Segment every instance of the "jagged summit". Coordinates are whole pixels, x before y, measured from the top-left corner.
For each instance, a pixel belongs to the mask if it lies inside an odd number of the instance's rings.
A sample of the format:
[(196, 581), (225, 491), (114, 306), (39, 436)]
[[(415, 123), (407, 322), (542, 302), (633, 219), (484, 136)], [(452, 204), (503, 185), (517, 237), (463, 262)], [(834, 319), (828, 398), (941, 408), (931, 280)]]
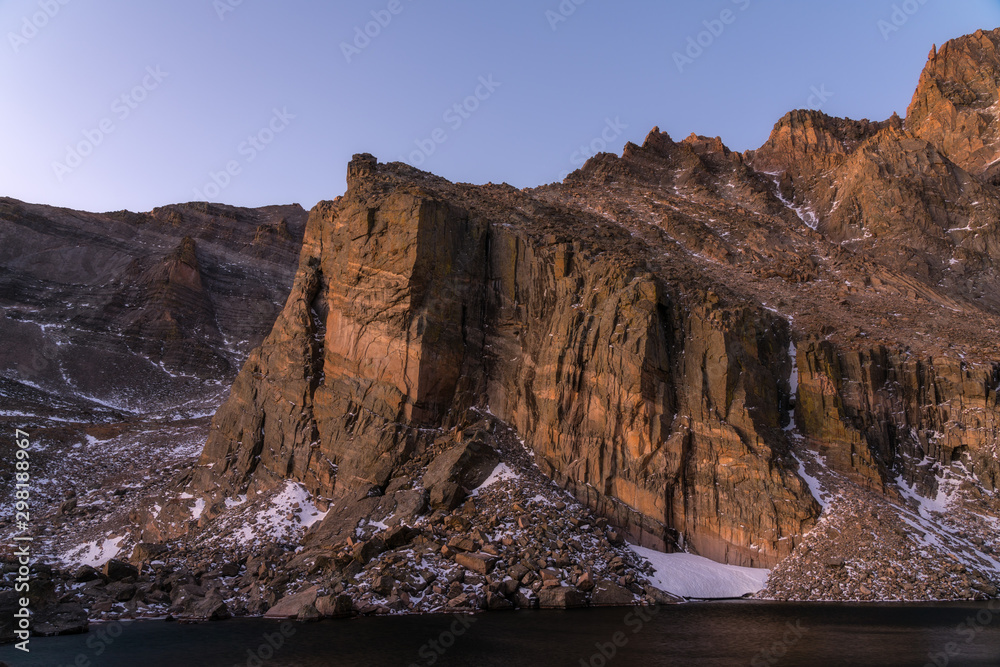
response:
[(980, 30), (973, 34), (949, 41), (937, 49), (932, 50), (909, 108), (906, 123), (907, 130), (933, 144), (953, 162), (972, 174), (991, 180), (998, 174), (997, 164), (1000, 159), (1000, 51), (1000, 28), (988, 32)]

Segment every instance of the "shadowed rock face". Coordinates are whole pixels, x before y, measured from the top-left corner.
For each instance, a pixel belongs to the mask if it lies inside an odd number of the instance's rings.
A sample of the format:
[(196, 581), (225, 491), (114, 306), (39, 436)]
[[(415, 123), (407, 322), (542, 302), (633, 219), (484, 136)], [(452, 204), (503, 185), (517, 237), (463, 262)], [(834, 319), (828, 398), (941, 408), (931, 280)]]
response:
[(172, 205), (144, 214), (129, 213), (91, 214), (0, 199), (0, 299), (5, 317), (0, 320), (0, 333), (6, 342), (0, 356), (6, 406), (33, 414), (46, 414), (36, 403), (52, 403), (47, 409), (70, 408), (78, 417), (110, 410), (147, 413), (170, 406), (186, 405), (195, 408), (210, 396), (214, 400), (276, 317), (292, 280), (306, 215), (300, 206), (269, 207), (253, 210), (205, 204)]
[[(949, 62), (979, 48), (995, 56), (994, 34), (976, 33), (934, 53), (909, 118), (873, 122), (831, 118), (817, 112), (793, 112), (780, 121), (765, 146), (741, 156), (716, 139), (693, 136), (678, 143), (655, 128), (642, 145), (628, 144), (621, 156), (599, 154), (562, 183), (521, 192), (506, 185), (457, 185), (417, 170), (359, 154), (349, 166), (347, 194), (312, 210), (292, 294), (267, 340), (252, 353), (216, 420), (190, 488), (209, 497), (207, 517), (220, 510), (222, 498), (275, 487), (289, 478), (336, 502), (371, 504), (404, 473), (413, 477), (446, 430), (461, 429), (488, 411), (518, 432), (543, 472), (641, 544), (662, 549), (681, 547), (732, 564), (771, 566), (792, 552), (820, 514), (799, 459), (819, 453), (827, 469), (865, 492), (897, 498), (899, 481), (933, 498), (944, 470), (959, 465), (981, 489), (996, 490), (1000, 371), (993, 342), (1000, 331), (1000, 284), (996, 271), (1000, 195), (984, 168), (992, 121), (980, 126), (936, 112), (935, 91), (980, 90), (970, 65)], [(344, 531), (350, 512), (337, 510), (313, 537)], [(453, 506), (452, 488), (434, 501)]]

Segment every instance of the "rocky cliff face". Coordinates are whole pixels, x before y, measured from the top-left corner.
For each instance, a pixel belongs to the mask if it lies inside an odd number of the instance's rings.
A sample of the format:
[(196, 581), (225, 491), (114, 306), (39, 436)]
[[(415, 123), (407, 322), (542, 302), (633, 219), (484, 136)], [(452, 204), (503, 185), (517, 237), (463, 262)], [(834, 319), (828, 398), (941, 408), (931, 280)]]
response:
[[(31, 506), (40, 585), (32, 601), (38, 635), (85, 631), (87, 617), (122, 594), (119, 578), (131, 575), (118, 571), (119, 590), (100, 603), (91, 598), (63, 599), (42, 560), (57, 566), (65, 560), (74, 564), (106, 549), (129, 530), (129, 513), (144, 500), (172, 488), (204, 444), (210, 415), (218, 408), (250, 349), (260, 343), (276, 317), (292, 284), (307, 214), (299, 205), (247, 209), (198, 203), (165, 207), (142, 214), (127, 212), (94, 214), (0, 199), (0, 337), (0, 420), (10, 432), (20, 428), (31, 441)], [(14, 511), (14, 456), (8, 456), (0, 469), (8, 496), (0, 513), (0, 531), (12, 545), (16, 526)], [(14, 593), (11, 580), (0, 581), (0, 598), (10, 601)], [(4, 548), (0, 557), (11, 563), (11, 548)], [(6, 641), (9, 624), (0, 629), (0, 642)]]
[(908, 118), (874, 122), (830, 118), (818, 112), (793, 112), (780, 121), (765, 146), (744, 155), (732, 153), (719, 140), (693, 136), (679, 143), (655, 129), (642, 146), (628, 144), (622, 156), (598, 155), (563, 184), (520, 192), (506, 186), (457, 186), (411, 168), (358, 155), (350, 166), (347, 194), (312, 211), (293, 293), (269, 338), (254, 352), (217, 418), (192, 485), (222, 509), (221, 499), (297, 480), (315, 494), (337, 499), (382, 492), (446, 430), (464, 425), (471, 408), (492, 413), (519, 434), (543, 472), (640, 543), (665, 550), (682, 547), (730, 563), (771, 566), (790, 554), (820, 514), (801, 461), (813, 453), (857, 489), (898, 498), (899, 482), (934, 496), (944, 469), (962, 466), (983, 490), (995, 491), (998, 366), (987, 342), (997, 330), (996, 233), (1000, 199), (988, 177), (992, 70), (985, 66), (996, 58), (996, 33), (976, 33), (933, 53)]
[[(628, 251), (630, 245), (608, 221), (589, 214), (571, 237), (564, 223), (579, 213), (504, 187), (462, 188), (397, 165), (380, 165), (366, 155), (352, 162), (350, 188), (343, 198), (313, 210), (293, 295), (267, 341), (254, 352), (215, 422), (195, 486), (220, 498), (269, 487), (292, 477), (314, 493), (332, 498), (385, 487), (406, 461), (431, 443), (426, 433), (460, 423), (470, 406), (488, 410), (515, 428), (539, 457), (540, 467), (593, 509), (613, 519), (637, 541), (665, 550), (686, 543), (721, 560), (768, 565), (787, 553), (817, 512), (801, 481), (787, 470), (788, 450), (780, 434), (788, 397), (787, 325), (762, 309), (724, 306), (713, 293), (686, 294)], [(747, 511), (765, 497), (764, 511)]]
[(291, 282), (307, 214), (298, 205), (251, 210), (204, 204), (163, 207), (146, 214), (122, 212), (101, 215), (64, 210), (1, 199), (0, 208), (0, 300), (5, 316), (0, 322), (0, 333), (8, 343), (0, 356), (9, 409), (20, 409), (27, 414), (45, 414), (60, 406), (77, 410), (61, 416), (84, 416), (116, 409), (119, 416), (185, 405), (194, 410), (213, 409), (218, 395), (277, 315)]
[(940, 48), (932, 50), (907, 114), (907, 129), (915, 135), (933, 144), (952, 161), (967, 171), (993, 183), (998, 172), (997, 163), (1000, 159), (1000, 132), (997, 118), (1000, 100), (1000, 32), (979, 30), (975, 34), (947, 43)]

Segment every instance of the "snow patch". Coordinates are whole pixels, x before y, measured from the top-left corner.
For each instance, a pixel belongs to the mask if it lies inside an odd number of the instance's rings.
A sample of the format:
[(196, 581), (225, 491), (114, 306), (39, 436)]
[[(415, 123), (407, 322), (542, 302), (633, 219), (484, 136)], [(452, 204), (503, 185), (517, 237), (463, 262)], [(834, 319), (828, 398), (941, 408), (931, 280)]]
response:
[(59, 558), (65, 564), (76, 566), (83, 566), (88, 565), (95, 568), (99, 568), (119, 554), (123, 537), (114, 537), (103, 540), (97, 540), (77, 546), (62, 554)]
[(939, 478), (937, 493), (935, 498), (927, 498), (918, 494), (913, 486), (909, 485), (900, 475), (896, 480), (901, 495), (915, 503), (920, 516), (925, 519), (933, 519), (933, 513), (946, 513), (953, 498), (952, 494), (953, 486), (946, 477)]
[(225, 498), (225, 504), (227, 509), (244, 504), (247, 500), (247, 495), (242, 495), (236, 498)]
[(655, 573), (650, 582), (658, 589), (687, 598), (704, 599), (735, 598), (756, 593), (765, 588), (771, 570), (725, 565), (696, 555), (685, 553), (666, 554), (634, 545), (629, 545), (633, 552), (652, 563)]
[(795, 205), (794, 202), (787, 200), (780, 191), (780, 181), (773, 178), (775, 186), (775, 193), (780, 202), (787, 208), (793, 211), (808, 228), (815, 230), (818, 228), (819, 220), (815, 212), (808, 205)]
[(497, 466), (486, 480), (478, 487), (472, 491), (472, 496), (478, 496), (479, 491), (499, 482), (507, 480), (515, 480), (520, 479), (520, 475), (516, 473), (508, 466), (504, 463), (497, 464)]
[(191, 510), (191, 514), (192, 520), (196, 521), (201, 518), (205, 508), (206, 504), (204, 498), (198, 498), (195, 502), (194, 506)]
[(797, 394), (799, 382), (799, 372), (797, 366), (797, 349), (794, 341), (790, 341), (788, 353), (791, 360), (791, 371), (789, 380), (791, 392), (793, 399)]
[[(797, 473), (807, 484), (811, 494), (824, 509), (829, 505), (829, 495), (823, 485), (817, 478), (810, 475), (806, 472), (805, 463), (797, 454), (793, 452), (793, 456), (799, 464)], [(825, 461), (820, 460), (816, 463), (826, 469)], [(817, 460), (822, 458), (816, 455)]]
[(256, 516), (251, 526), (243, 527), (238, 536), (243, 543), (247, 543), (254, 539), (265, 542), (281, 539), (298, 530), (308, 528), (327, 517), (327, 512), (320, 512), (313, 503), (307, 490), (301, 485), (292, 481), (286, 481), (284, 487)]

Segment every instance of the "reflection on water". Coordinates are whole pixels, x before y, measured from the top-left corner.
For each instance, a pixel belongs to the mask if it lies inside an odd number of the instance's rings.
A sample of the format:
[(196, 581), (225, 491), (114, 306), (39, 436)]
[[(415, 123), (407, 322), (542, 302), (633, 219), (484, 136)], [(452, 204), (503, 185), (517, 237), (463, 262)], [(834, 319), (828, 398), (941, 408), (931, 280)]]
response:
[(32, 640), (30, 657), (9, 646), (0, 647), (0, 659), (16, 667), (133, 667), (264, 667), (375, 667), (423, 665), (448, 666), (532, 666), (603, 667), (615, 665), (749, 665), (753, 667), (780, 665), (938, 665), (1000, 665), (1000, 600), (989, 604), (887, 605), (796, 604), (748, 602), (681, 605), (657, 608), (495, 613), (473, 617), (440, 616), (373, 618), (305, 624), (247, 620), (198, 625), (146, 622), (117, 626), (93, 625), (90, 635)]

